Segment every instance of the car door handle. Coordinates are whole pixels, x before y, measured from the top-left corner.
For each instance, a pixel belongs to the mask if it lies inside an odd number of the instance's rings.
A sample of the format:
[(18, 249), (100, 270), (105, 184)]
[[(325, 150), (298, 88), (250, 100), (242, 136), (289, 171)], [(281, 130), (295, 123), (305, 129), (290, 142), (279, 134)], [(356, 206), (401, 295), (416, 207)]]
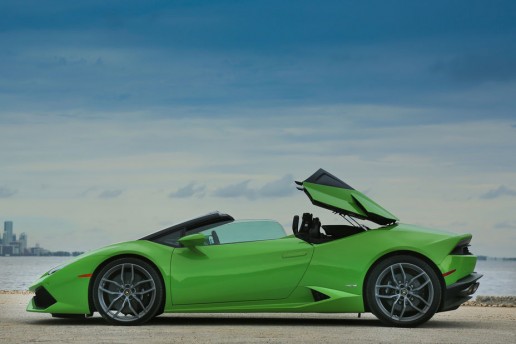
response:
[(301, 250), (297, 251), (287, 252), (282, 254), (282, 258), (292, 258), (305, 256), (307, 255), (307, 251), (305, 250)]

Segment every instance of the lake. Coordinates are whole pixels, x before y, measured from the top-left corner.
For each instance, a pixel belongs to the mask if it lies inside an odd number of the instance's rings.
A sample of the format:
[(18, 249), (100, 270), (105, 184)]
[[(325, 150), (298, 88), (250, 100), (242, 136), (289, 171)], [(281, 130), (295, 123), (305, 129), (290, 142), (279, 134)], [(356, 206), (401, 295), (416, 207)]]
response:
[[(0, 257), (0, 290), (26, 290), (33, 281), (37, 280), (44, 273), (54, 267), (72, 259), (72, 257)], [(476, 271), (485, 275), (480, 279), (480, 286), (476, 294), (477, 295), (516, 296), (516, 261), (486, 260), (488, 261), (478, 261)]]

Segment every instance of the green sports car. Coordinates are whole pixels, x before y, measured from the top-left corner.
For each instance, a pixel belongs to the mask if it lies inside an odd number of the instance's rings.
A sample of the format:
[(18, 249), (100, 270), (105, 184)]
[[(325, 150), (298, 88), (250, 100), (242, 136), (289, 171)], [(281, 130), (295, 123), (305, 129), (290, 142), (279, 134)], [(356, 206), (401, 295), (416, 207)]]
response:
[[(83, 254), (69, 263), (50, 270), (29, 288), (36, 293), (26, 308), (32, 312), (50, 313), (56, 317), (90, 316), (97, 311), (109, 323), (119, 325), (141, 324), (163, 313), (214, 312), (295, 312), (354, 313), (371, 312), (384, 323), (393, 326), (416, 326), (429, 320), (435, 313), (456, 309), (478, 289), (480, 275), (474, 272), (477, 258), (469, 252), (470, 234), (456, 234), (399, 223), (398, 218), (366, 196), (322, 168), (305, 180), (296, 183), (313, 204), (339, 214), (347, 224), (323, 224), (309, 212), (293, 218), (292, 235), (287, 235), (279, 222), (268, 220), (236, 220), (229, 215), (216, 212), (186, 221), (133, 241), (116, 244)], [(373, 229), (366, 227), (364, 219), (379, 226)]]

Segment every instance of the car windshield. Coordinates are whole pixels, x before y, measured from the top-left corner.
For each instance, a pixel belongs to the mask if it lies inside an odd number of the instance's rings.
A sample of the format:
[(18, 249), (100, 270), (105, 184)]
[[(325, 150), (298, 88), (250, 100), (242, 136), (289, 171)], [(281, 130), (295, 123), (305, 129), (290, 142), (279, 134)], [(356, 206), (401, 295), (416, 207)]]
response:
[(222, 225), (215, 228), (204, 229), (198, 232), (205, 234), (208, 238), (208, 244), (225, 244), (243, 242), (258, 241), (278, 239), (286, 236), (285, 230), (278, 222), (270, 220), (239, 220)]

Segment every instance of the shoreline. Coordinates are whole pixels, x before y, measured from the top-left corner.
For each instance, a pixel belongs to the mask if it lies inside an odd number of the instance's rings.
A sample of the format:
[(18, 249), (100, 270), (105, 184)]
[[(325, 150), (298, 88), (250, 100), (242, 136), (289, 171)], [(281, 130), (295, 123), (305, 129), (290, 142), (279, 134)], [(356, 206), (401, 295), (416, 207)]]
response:
[(360, 319), (356, 313), (317, 313), (186, 313), (164, 314), (151, 320), (143, 326), (110, 326), (98, 313), (88, 318), (62, 319), (52, 317), (48, 314), (26, 312), (26, 306), (31, 296), (25, 291), (13, 291), (17, 294), (0, 294), (0, 343), (28, 343), (39, 342), (89, 344), (93, 341), (100, 344), (117, 343), (161, 343), (168, 344), (172, 342), (191, 343), (255, 343), (259, 344), (272, 343), (339, 343), (346, 342), (407, 344), (416, 342), (420, 344), (451, 343), (486, 344), (499, 344), (513, 343), (516, 336), (514, 325), (516, 321), (516, 307), (460, 307), (454, 311), (437, 313), (431, 320), (415, 329), (403, 329), (384, 326), (372, 313), (362, 313)]
[(474, 300), (470, 300), (463, 304), (463, 306), (484, 307), (516, 307), (516, 296), (490, 296), (478, 295)]
[[(478, 295), (476, 299), (465, 302), (462, 306), (471, 307), (510, 307), (508, 308), (516, 307), (516, 296), (492, 296)], [(26, 290), (0, 290), (0, 295), (34, 295), (34, 292)]]

